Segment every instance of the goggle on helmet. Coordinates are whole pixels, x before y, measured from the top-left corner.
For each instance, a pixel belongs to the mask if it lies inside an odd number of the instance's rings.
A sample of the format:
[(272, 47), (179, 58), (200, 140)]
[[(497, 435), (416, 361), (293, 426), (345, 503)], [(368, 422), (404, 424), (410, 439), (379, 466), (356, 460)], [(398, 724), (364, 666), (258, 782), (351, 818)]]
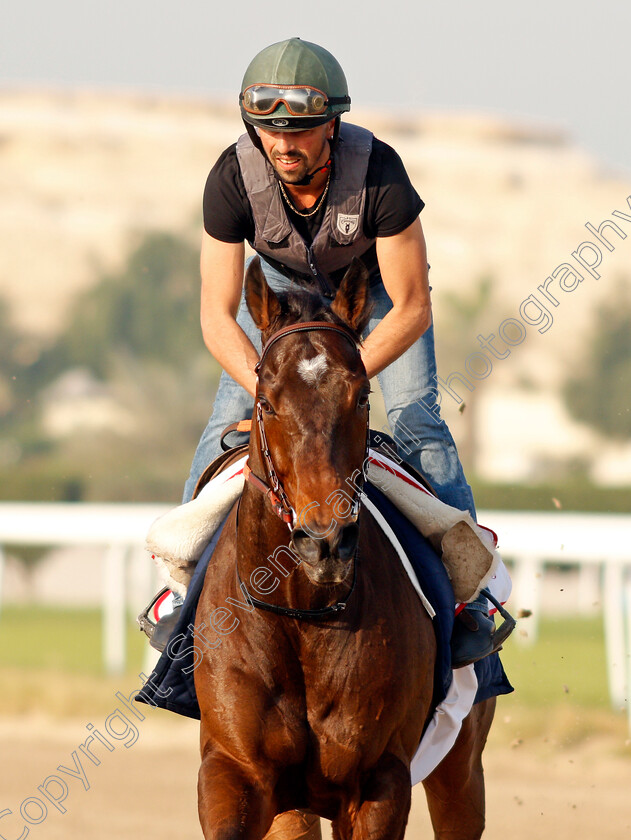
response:
[(246, 124), (262, 128), (290, 131), (304, 130), (326, 123), (351, 109), (345, 76), (337, 60), (327, 51), (314, 44), (294, 38), (266, 48), (253, 59), (245, 73), (239, 98), (241, 114)]

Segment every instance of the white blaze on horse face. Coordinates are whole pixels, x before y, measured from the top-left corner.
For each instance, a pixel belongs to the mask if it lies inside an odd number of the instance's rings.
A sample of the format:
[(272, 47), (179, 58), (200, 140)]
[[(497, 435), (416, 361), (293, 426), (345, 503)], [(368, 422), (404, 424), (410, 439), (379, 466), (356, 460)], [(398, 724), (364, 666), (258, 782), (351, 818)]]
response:
[(324, 353), (321, 353), (310, 359), (303, 359), (298, 364), (298, 373), (308, 385), (318, 386), (324, 375), (328, 367), (328, 361)]

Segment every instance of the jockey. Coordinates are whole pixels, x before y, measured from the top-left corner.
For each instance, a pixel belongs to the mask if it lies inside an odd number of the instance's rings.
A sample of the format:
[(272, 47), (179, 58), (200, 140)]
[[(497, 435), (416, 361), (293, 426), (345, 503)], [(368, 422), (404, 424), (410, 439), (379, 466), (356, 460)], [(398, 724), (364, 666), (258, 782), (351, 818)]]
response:
[[(396, 152), (364, 128), (341, 122), (341, 115), (351, 109), (344, 71), (336, 59), (322, 47), (295, 37), (262, 50), (247, 67), (238, 101), (246, 132), (221, 155), (207, 178), (203, 201), (204, 227), (201, 254), (201, 322), (205, 344), (223, 368), (211, 418), (195, 453), (183, 500), (190, 501), (201, 473), (220, 452), (220, 433), (234, 420), (252, 417), (256, 383), (255, 367), (261, 347), (260, 336), (248, 312), (243, 293), (245, 241), (258, 253), (266, 279), (273, 289), (282, 291), (297, 282), (332, 302), (336, 288), (353, 257), (360, 257), (369, 271), (373, 312), (360, 350), (368, 377), (379, 377), (390, 428), (402, 458), (424, 475), (443, 502), (476, 516), (471, 490), (465, 479), (454, 442), (439, 411), (426, 244), (419, 216), (424, 206)], [(454, 668), (491, 654), (499, 645), (493, 639), (494, 623), (486, 611), (486, 599), (481, 597), (462, 612), (452, 640)], [(177, 617), (177, 611), (158, 622), (155, 635), (166, 642)]]

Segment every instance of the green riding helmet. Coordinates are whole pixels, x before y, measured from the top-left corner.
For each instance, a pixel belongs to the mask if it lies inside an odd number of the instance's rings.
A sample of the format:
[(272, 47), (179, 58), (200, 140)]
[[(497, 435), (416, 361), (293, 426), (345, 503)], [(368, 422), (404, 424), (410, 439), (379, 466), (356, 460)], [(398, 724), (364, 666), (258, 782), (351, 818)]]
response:
[(330, 52), (315, 44), (295, 37), (266, 48), (256, 55), (245, 72), (239, 98), (242, 118), (246, 124), (269, 130), (300, 131), (324, 124), (350, 110), (350, 101), (345, 75), (339, 63)]

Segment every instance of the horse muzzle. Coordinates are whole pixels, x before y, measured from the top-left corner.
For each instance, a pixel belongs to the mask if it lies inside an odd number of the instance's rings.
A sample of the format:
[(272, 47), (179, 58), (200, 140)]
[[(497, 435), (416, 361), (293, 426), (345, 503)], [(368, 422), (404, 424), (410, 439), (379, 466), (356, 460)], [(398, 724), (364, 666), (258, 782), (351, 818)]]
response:
[(318, 537), (304, 528), (298, 528), (293, 531), (291, 537), (291, 545), (304, 563), (303, 567), (308, 577), (313, 583), (322, 585), (342, 583), (348, 577), (357, 548), (359, 536), (359, 527), (355, 521), (343, 526), (336, 526), (332, 533)]

